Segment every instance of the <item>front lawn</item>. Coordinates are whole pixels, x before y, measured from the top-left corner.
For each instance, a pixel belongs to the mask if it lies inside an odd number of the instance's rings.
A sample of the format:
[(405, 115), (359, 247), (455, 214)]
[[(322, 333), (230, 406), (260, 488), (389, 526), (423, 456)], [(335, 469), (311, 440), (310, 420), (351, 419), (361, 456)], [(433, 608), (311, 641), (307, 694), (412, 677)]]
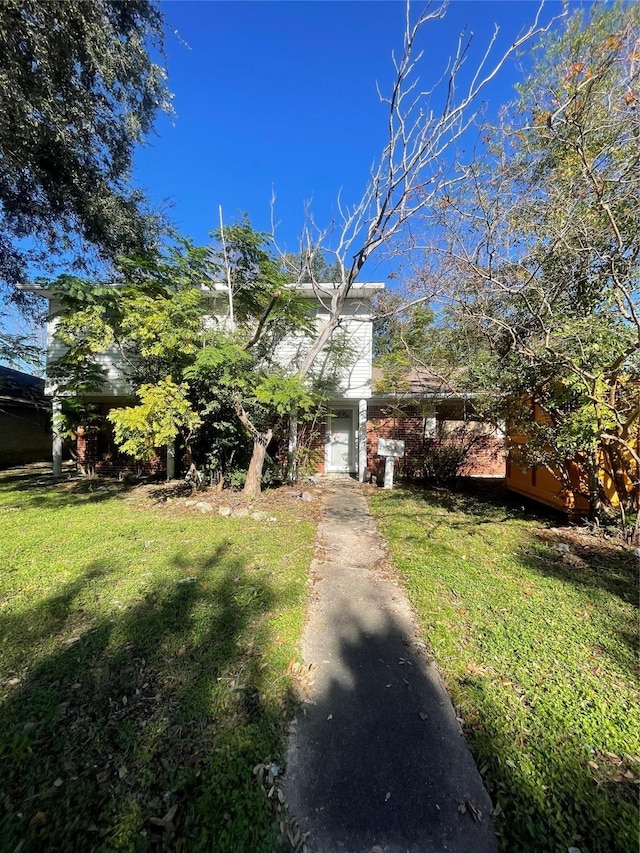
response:
[(495, 823), (504, 851), (563, 851), (575, 846), (585, 853), (627, 853), (638, 848), (638, 778), (640, 770), (640, 715), (637, 702), (638, 558), (622, 545), (583, 534), (524, 510), (517, 499), (490, 496), (482, 488), (458, 492), (397, 489), (391, 492), (375, 491), (370, 504), (415, 608), (427, 642), (453, 700), (495, 807)]
[(113, 483), (58, 484), (4, 474), (0, 484), (0, 850), (161, 850), (272, 851), (276, 847), (279, 814), (262, 786), (269, 773), (252, 773), (257, 764), (281, 763), (294, 660), (304, 615), (307, 572), (314, 534), (314, 505), (268, 494), (255, 506), (277, 519), (221, 518), (215, 511), (205, 515), (180, 500), (158, 504), (150, 490), (128, 489)]

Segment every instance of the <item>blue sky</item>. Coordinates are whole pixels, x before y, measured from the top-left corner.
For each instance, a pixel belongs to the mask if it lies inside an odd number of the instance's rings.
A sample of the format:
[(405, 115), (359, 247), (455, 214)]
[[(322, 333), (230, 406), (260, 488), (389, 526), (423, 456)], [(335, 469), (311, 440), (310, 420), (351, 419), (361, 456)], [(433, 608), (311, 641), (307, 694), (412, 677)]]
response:
[[(270, 193), (275, 192), (280, 241), (295, 250), (303, 218), (304, 203), (310, 199), (317, 222), (324, 225), (335, 216), (338, 191), (346, 203), (359, 200), (372, 162), (384, 144), (386, 113), (376, 94), (376, 82), (387, 92), (394, 76), (390, 52), (401, 49), (405, 9), (404, 2), (200, 2), (172, 0), (161, 5), (166, 20), (169, 85), (174, 95), (175, 119), (160, 118), (150, 143), (138, 152), (134, 176), (156, 203), (170, 202), (170, 214), (180, 231), (203, 243), (218, 221), (218, 205), (222, 205), (226, 222), (246, 211), (258, 230), (270, 230)], [(423, 34), (420, 76), (424, 84), (438, 78), (465, 25), (474, 33), (475, 52), (486, 46), (495, 22), (500, 26), (499, 46), (506, 46), (535, 14), (537, 2), (453, 0), (444, 20), (430, 24)], [(492, 108), (511, 98), (518, 72), (512, 63), (486, 93)], [(547, 3), (546, 17), (560, 11), (559, 2)], [(363, 277), (376, 277), (376, 264), (370, 264)]]
[[(376, 83), (387, 93), (393, 81), (392, 50), (401, 51), (405, 11), (403, 0), (389, 2), (306, 0), (298, 2), (199, 2), (195, 0), (171, 0), (160, 4), (166, 23), (168, 85), (174, 95), (175, 119), (159, 116), (154, 133), (136, 155), (133, 180), (146, 191), (154, 205), (165, 210), (179, 230), (201, 244), (209, 242), (208, 233), (217, 227), (219, 204), (228, 223), (247, 211), (256, 229), (270, 231), (270, 198), (275, 191), (279, 245), (296, 251), (305, 205), (309, 200), (317, 223), (324, 228), (337, 214), (336, 196), (353, 205), (361, 197), (371, 165), (385, 144), (386, 113), (377, 96)], [(501, 29), (495, 51), (506, 48), (535, 14), (539, 3), (526, 0), (452, 0), (445, 18), (424, 28), (420, 47), (425, 51), (418, 70), (422, 84), (431, 84), (441, 75), (464, 27), (475, 34), (468, 68), (474, 68), (496, 25)], [(514, 96), (513, 84), (522, 77), (512, 61), (485, 92), (491, 111)], [(360, 278), (381, 281), (401, 267), (401, 261), (373, 255)], [(9, 310), (3, 319), (14, 332), (30, 325), (25, 318)], [(560, 13), (560, 0), (547, 0), (545, 18)], [(423, 4), (413, 3), (416, 14)]]

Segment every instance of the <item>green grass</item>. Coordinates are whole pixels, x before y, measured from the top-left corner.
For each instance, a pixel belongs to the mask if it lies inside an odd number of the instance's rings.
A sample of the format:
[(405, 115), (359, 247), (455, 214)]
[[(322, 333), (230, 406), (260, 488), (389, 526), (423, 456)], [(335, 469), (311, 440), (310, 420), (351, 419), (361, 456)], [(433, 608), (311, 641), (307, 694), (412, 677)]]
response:
[[(640, 717), (637, 701), (638, 560), (631, 552), (606, 541), (551, 526), (560, 524), (523, 511), (518, 501), (477, 493), (397, 489), (372, 496), (371, 505), (418, 616), (426, 640), (449, 691), (496, 808), (495, 824), (505, 851), (565, 851), (573, 845), (585, 853), (625, 853), (637, 849)], [(560, 543), (569, 543), (569, 552), (557, 548)]]
[(281, 762), (287, 716), (291, 708), (290, 661), (295, 658), (304, 615), (307, 570), (315, 527), (309, 518), (297, 518), (291, 507), (269, 508), (279, 523), (204, 516), (174, 503), (157, 507), (135, 490), (114, 492), (112, 488), (55, 486), (3, 476), (0, 485), (0, 850), (165, 850), (270, 851), (277, 846), (276, 812), (251, 770), (262, 761)]

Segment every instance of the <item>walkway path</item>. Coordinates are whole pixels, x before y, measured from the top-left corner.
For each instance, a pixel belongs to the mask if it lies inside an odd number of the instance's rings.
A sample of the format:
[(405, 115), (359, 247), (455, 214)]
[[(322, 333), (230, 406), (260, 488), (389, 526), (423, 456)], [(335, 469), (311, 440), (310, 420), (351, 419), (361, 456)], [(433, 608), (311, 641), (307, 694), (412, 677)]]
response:
[(491, 804), (465, 742), (448, 697), (433, 667), (426, 661), (405, 595), (384, 569), (385, 550), (358, 484), (347, 478), (326, 481), (323, 515), (319, 530), (320, 554), (313, 567), (315, 591), (303, 640), (303, 657), (315, 667), (315, 677), (305, 712), (294, 725), (287, 759), (286, 803), (304, 831), (310, 831), (310, 849), (319, 853), (463, 853), (492, 853), (497, 849), (489, 816)]

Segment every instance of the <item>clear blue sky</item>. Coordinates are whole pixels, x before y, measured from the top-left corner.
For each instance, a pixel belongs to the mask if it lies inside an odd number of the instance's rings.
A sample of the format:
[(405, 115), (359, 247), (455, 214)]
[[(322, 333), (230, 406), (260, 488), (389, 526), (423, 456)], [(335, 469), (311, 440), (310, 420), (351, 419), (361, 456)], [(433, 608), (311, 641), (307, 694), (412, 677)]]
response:
[[(403, 0), (390, 2), (305, 0), (300, 2), (197, 2), (193, 0), (171, 0), (160, 4), (166, 21), (167, 66), (176, 115), (172, 121), (161, 115), (147, 145), (137, 151), (133, 179), (146, 190), (154, 205), (164, 207), (181, 233), (189, 235), (200, 245), (209, 242), (208, 233), (217, 226), (219, 204), (228, 223), (247, 211), (256, 229), (270, 231), (270, 197), (275, 191), (279, 242), (295, 252), (306, 202), (310, 200), (317, 223), (325, 227), (337, 214), (336, 199), (340, 190), (343, 202), (354, 203), (361, 197), (372, 163), (385, 143), (386, 113), (376, 94), (376, 81), (387, 94), (393, 80), (392, 51), (402, 49), (405, 9)], [(427, 86), (440, 76), (465, 26), (475, 34), (469, 68), (488, 43), (495, 23), (501, 28), (496, 49), (505, 48), (535, 14), (539, 3), (526, 0), (452, 0), (444, 20), (432, 23), (423, 31), (420, 79)], [(513, 97), (513, 85), (521, 76), (512, 62), (485, 93), (492, 110)], [(385, 279), (400, 263), (373, 256), (363, 271), (362, 279)], [(545, 18), (560, 13), (560, 0), (547, 0)], [(18, 315), (4, 320), (17, 330), (27, 322)], [(416, 14), (424, 4), (413, 3)]]
[[(376, 93), (376, 80), (383, 91), (388, 91), (393, 78), (391, 50), (401, 50), (405, 9), (404, 2), (173, 2), (161, 4), (166, 21), (169, 85), (174, 94), (175, 120), (159, 118), (155, 135), (136, 157), (135, 177), (157, 204), (166, 199), (172, 204), (170, 214), (180, 230), (203, 244), (218, 221), (218, 205), (222, 205), (226, 222), (246, 211), (258, 230), (270, 230), (270, 196), (274, 189), (280, 240), (295, 250), (305, 201), (310, 199), (318, 223), (325, 224), (336, 214), (336, 196), (341, 189), (343, 201), (354, 202), (360, 197), (371, 163), (384, 144), (385, 110)], [(439, 76), (465, 25), (473, 31), (476, 51), (486, 46), (495, 22), (500, 26), (499, 45), (505, 46), (535, 14), (538, 3), (515, 0), (492, 2), (453, 0), (444, 20), (430, 24), (424, 32), (420, 79), (426, 84)], [(493, 107), (511, 98), (517, 71), (512, 64), (486, 93)], [(547, 3), (546, 18), (560, 11), (559, 2)], [(371, 264), (363, 277), (376, 277), (375, 264)]]

